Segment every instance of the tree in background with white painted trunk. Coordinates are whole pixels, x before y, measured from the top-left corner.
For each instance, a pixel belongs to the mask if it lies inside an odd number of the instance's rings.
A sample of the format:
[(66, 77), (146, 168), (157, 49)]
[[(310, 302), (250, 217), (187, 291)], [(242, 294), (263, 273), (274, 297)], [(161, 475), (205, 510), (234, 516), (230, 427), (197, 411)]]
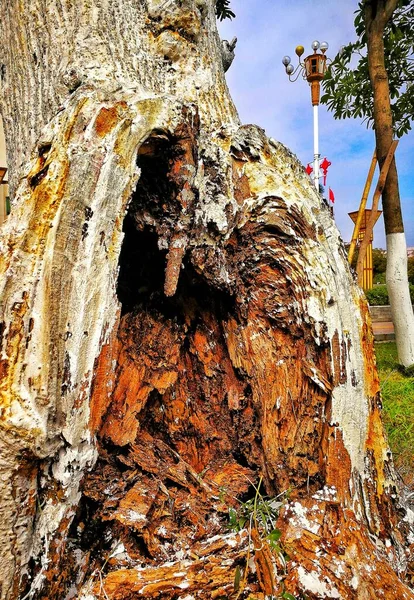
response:
[[(386, 279), (395, 332), (399, 361), (403, 366), (408, 367), (414, 364), (414, 314), (409, 291), (406, 239), (401, 208), (396, 162), (394, 157), (391, 164), (382, 194), (387, 250), (387, 260)], [(363, 7), (367, 44), (369, 73), (373, 94), (373, 113), (377, 157), (380, 167), (384, 161), (393, 140), (393, 121), (390, 102), (390, 93), (384, 55), (384, 30), (398, 5), (398, 0), (365, 0)]]
[[(414, 76), (412, 57), (414, 40), (412, 26), (414, 15), (414, 0), (363, 0), (356, 11), (355, 26), (357, 40), (345, 46), (335, 58), (323, 82), (325, 93), (322, 100), (334, 114), (335, 118), (363, 118), (375, 129), (376, 155), (380, 169), (384, 163), (395, 134), (399, 137), (408, 133), (411, 128), (413, 114), (411, 82)], [(382, 193), (383, 209), (387, 249), (387, 262), (386, 279), (395, 331), (399, 362), (406, 368), (414, 364), (414, 315), (409, 293), (409, 285), (407, 271), (407, 252), (399, 190), (395, 156), (391, 163)], [(363, 270), (361, 258), (357, 271)], [(353, 61), (356, 56), (358, 62), (354, 66)]]

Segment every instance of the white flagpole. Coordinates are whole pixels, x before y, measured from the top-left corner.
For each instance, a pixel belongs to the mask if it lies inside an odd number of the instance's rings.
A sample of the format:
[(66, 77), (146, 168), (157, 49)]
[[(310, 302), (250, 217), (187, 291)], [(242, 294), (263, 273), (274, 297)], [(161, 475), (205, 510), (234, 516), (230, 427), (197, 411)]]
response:
[(313, 107), (313, 114), (314, 136), (314, 183), (317, 191), (319, 192), (319, 161), (320, 157), (319, 152), (319, 143), (318, 136), (319, 138), (318, 125), (318, 106), (316, 103)]

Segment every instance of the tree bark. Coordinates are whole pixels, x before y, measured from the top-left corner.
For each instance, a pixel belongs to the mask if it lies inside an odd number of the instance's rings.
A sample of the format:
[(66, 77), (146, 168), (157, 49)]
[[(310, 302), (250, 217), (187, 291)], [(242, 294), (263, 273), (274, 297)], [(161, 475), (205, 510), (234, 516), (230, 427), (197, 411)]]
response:
[[(1, 598), (72, 599), (117, 598), (270, 598), (286, 592), (308, 598), (414, 599), (405, 577), (410, 573), (410, 543), (413, 539), (413, 515), (400, 495), (380, 416), (381, 406), (367, 306), (348, 269), (345, 253), (333, 220), (295, 157), (253, 125), (241, 126), (225, 85), (212, 2), (107, 2), (34, 4), (27, 14), (15, 1), (7, 5), (3, 31), (28, 60), (14, 61), (15, 52), (1, 49), (7, 79), (2, 101), (16, 192), (12, 213), (3, 228), (0, 242), (1, 342), (1, 505), (0, 548)], [(59, 88), (69, 72), (69, 86)]]
[[(386, 278), (395, 332), (399, 362), (406, 367), (414, 364), (414, 314), (410, 297), (407, 270), (407, 251), (401, 206), (395, 157), (391, 164), (382, 194), (384, 219), (387, 244), (387, 263)], [(396, 0), (366, 0), (364, 8), (365, 26), (367, 37), (368, 65), (374, 100), (374, 116), (376, 148), (380, 168), (385, 160), (393, 139), (393, 123), (387, 72), (385, 67), (384, 46), (384, 29), (397, 5)]]

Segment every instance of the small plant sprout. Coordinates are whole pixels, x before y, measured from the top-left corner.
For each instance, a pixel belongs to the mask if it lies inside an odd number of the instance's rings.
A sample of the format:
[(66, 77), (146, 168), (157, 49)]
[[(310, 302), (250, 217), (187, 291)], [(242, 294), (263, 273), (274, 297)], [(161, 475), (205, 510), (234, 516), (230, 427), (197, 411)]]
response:
[[(249, 533), (249, 543), (244, 570), (239, 564), (236, 568), (234, 578), (234, 590), (237, 594), (237, 599), (245, 588), (247, 583), (248, 570), (252, 541), (252, 531), (255, 541), (259, 537), (261, 543), (259, 548), (252, 547), (255, 553), (261, 551), (266, 543), (270, 549), (270, 553), (277, 557), (286, 574), (286, 562), (289, 558), (283, 549), (280, 540), (282, 533), (276, 526), (280, 510), (287, 501), (290, 490), (275, 498), (269, 498), (261, 493), (262, 479), (261, 476), (257, 487), (252, 483), (255, 492), (255, 496), (241, 503), (237, 511), (234, 507), (229, 508), (229, 516), (228, 527), (231, 531), (238, 532), (246, 528)], [(266, 596), (266, 600), (296, 600), (295, 596), (285, 591), (283, 581), (281, 581), (282, 591), (279, 595)], [(248, 600), (256, 600), (253, 595)]]

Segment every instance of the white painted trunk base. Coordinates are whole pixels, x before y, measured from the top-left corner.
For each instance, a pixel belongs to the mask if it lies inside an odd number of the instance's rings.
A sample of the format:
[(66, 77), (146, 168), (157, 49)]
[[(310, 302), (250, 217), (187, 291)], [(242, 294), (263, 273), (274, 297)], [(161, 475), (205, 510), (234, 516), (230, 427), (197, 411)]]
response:
[(413, 308), (410, 297), (407, 275), (407, 252), (405, 234), (402, 233), (387, 234), (386, 240), (387, 244), (387, 262), (386, 281), (393, 319), (399, 361), (405, 368), (414, 364), (414, 317)]

